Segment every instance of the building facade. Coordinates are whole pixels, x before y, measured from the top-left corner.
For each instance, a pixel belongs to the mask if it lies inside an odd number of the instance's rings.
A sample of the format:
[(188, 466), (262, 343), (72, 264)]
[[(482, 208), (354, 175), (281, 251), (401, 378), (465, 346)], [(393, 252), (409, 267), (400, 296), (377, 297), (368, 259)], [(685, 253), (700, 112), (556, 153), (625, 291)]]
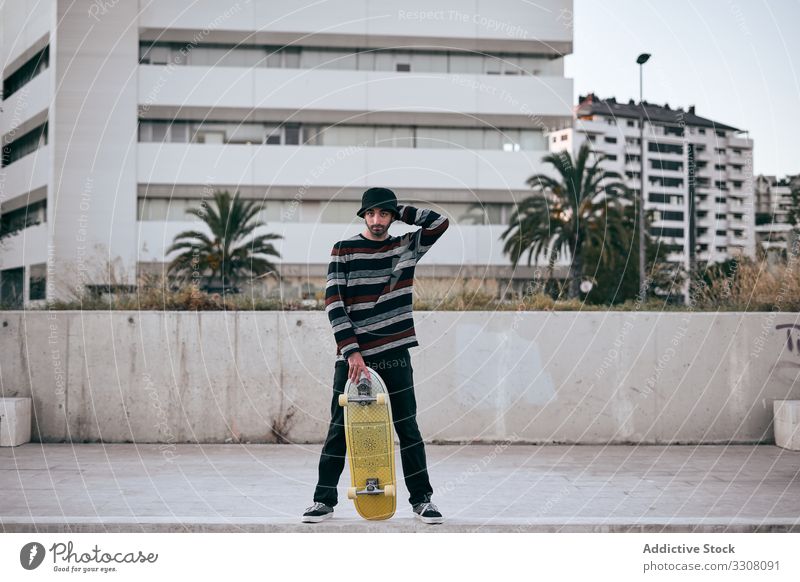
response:
[(792, 203), (792, 190), (800, 190), (800, 176), (789, 176), (779, 179), (775, 176), (759, 175), (755, 181), (756, 207), (756, 235), (757, 243), (768, 252), (777, 251), (785, 254), (791, 241), (792, 227), (789, 214)]
[(571, 125), (572, 82), (563, 74), (563, 57), (572, 51), (572, 3), (568, 0), (543, 0), (536, 5), (504, 0), (434, 9), (420, 0), (401, 3), (367, 0), (290, 5), (262, 0), (216, 3), (204, 0), (187, 5), (177, 0), (117, 2), (42, 0), (2, 5), (3, 100), (0, 127), (4, 149), (0, 198), (0, 213), (8, 235), (0, 243), (0, 301), (25, 303), (66, 297), (88, 285), (98, 289), (134, 283), (142, 272), (162, 272), (174, 235), (201, 225), (185, 213), (223, 189), (262, 204), (263, 232), (277, 233), (284, 295), (315, 296), (324, 286), (325, 271), (333, 242), (356, 234), (363, 227), (355, 215), (362, 191), (375, 185), (393, 188), (402, 202), (432, 208), (451, 217), (451, 229), (416, 272), (423, 279), (450, 281), (466, 277), (503, 282), (530, 278), (531, 268), (512, 268), (499, 239), (515, 202), (528, 194), (525, 179), (548, 169), (540, 162), (548, 150), (547, 133)]
[[(551, 133), (548, 141), (551, 152), (567, 150), (574, 154), (588, 141), (595, 158), (600, 158), (605, 169), (616, 172), (637, 197), (644, 191), (645, 209), (654, 211), (650, 232), (660, 240), (683, 249), (670, 254), (667, 259), (689, 265), (690, 185), (694, 188), (695, 216), (695, 248), (697, 261), (719, 262), (736, 255), (755, 256), (755, 198), (752, 166), (753, 142), (740, 130), (697, 115), (693, 106), (686, 109), (672, 109), (667, 105), (619, 103), (613, 98), (600, 99), (590, 94), (580, 97), (575, 112), (575, 127)], [(644, 126), (644, 162), (642, 156), (640, 120)]]

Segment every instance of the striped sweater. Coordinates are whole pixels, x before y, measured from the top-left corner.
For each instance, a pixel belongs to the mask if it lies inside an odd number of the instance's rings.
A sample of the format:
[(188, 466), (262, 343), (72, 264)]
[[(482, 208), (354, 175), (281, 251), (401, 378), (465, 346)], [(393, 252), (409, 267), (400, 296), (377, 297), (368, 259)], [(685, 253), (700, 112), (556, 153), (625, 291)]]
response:
[(382, 241), (373, 241), (360, 234), (336, 243), (332, 249), (327, 278), (325, 300), (327, 314), (332, 326), (337, 347), (337, 360), (344, 360), (357, 350), (365, 357), (397, 348), (406, 348), (418, 345), (415, 334), (412, 310), (412, 296), (414, 273), (417, 262), (445, 232), (449, 225), (448, 219), (429, 209), (420, 209), (407, 205), (399, 205), (400, 221), (423, 227), (401, 236), (390, 236)]

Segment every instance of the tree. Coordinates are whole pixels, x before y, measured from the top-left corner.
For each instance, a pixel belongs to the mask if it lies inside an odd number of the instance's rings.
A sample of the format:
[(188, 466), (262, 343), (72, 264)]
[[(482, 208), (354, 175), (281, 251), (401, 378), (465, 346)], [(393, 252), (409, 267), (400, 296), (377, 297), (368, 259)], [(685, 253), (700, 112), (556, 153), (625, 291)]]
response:
[(205, 291), (217, 290), (238, 292), (238, 286), (242, 281), (273, 272), (277, 274), (278, 270), (267, 257), (280, 255), (269, 241), (283, 238), (275, 234), (264, 234), (249, 238), (255, 230), (265, 224), (255, 219), (261, 208), (255, 201), (243, 201), (236, 195), (232, 198), (228, 192), (214, 192), (213, 204), (187, 210), (188, 214), (198, 217), (207, 225), (210, 235), (199, 230), (184, 231), (176, 235), (167, 253), (180, 252), (169, 264), (167, 272), (185, 280), (205, 279)]
[(515, 267), (526, 252), (529, 266), (531, 261), (546, 257), (551, 274), (559, 254), (569, 254), (571, 261), (569, 271), (569, 297), (579, 297), (581, 279), (584, 274), (584, 261), (588, 253), (593, 252), (604, 267), (612, 267), (631, 244), (631, 230), (626, 224), (626, 208), (633, 208), (631, 194), (617, 173), (603, 170), (600, 158), (590, 164), (588, 159), (591, 152), (588, 143), (584, 143), (575, 159), (566, 151), (545, 156), (542, 161), (555, 167), (560, 179), (555, 179), (545, 174), (536, 174), (526, 181), (535, 192), (521, 202), (511, 216), (508, 228), (500, 235), (505, 241), (504, 250)]

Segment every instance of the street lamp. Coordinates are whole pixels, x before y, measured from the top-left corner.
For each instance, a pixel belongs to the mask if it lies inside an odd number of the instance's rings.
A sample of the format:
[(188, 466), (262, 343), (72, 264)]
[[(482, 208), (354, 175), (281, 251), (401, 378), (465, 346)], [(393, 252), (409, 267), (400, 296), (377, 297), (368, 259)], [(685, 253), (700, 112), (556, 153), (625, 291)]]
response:
[(643, 66), (649, 59), (651, 55), (647, 53), (642, 53), (637, 57), (636, 61), (640, 68), (640, 114), (639, 118), (640, 134), (640, 184), (639, 225), (639, 274), (640, 292), (641, 300), (645, 299), (646, 292), (645, 275), (645, 213), (644, 209), (645, 201), (645, 161), (644, 138), (644, 118), (643, 91)]

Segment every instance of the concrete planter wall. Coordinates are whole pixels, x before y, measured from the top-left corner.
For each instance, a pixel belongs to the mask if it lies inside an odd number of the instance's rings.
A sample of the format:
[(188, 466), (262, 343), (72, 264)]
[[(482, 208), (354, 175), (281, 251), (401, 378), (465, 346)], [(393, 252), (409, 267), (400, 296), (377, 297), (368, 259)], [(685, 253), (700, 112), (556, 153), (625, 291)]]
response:
[[(421, 347), (411, 349), (421, 430), (426, 439), (437, 441), (497, 441), (589, 443), (676, 443), (773, 442), (772, 400), (800, 398), (800, 315), (793, 313), (734, 313), (416, 312), (415, 319)], [(322, 442), (329, 416), (334, 349), (330, 326), (323, 312), (0, 312), (0, 396), (33, 398), (34, 440), (179, 443), (184, 442), (274, 442), (278, 432), (291, 442)]]

